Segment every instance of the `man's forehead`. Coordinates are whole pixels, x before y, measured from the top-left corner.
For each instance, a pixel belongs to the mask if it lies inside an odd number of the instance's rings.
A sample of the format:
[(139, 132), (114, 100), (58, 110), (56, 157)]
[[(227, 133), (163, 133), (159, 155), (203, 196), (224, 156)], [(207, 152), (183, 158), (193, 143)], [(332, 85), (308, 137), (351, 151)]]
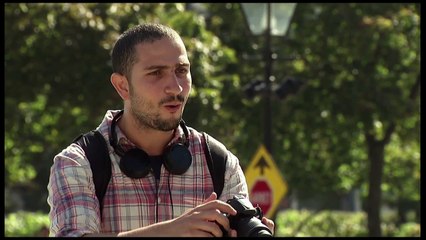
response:
[(135, 47), (136, 53), (136, 58), (137, 62), (140, 61), (158, 62), (159, 65), (163, 62), (169, 64), (189, 64), (189, 59), (187, 54), (186, 49), (183, 45), (177, 44), (171, 42), (157, 41), (152, 43), (143, 43), (139, 44)]

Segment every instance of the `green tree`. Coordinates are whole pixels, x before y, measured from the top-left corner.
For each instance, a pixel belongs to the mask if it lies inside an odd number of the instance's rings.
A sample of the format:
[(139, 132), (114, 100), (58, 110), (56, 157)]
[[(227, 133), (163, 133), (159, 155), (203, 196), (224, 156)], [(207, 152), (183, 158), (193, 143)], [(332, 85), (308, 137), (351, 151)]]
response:
[[(197, 13), (187, 4), (130, 3), (124, 4), (36, 4), (5, 4), (5, 184), (7, 197), (20, 187), (29, 204), (27, 208), (47, 210), (45, 189), (52, 158), (80, 132), (84, 132), (97, 126), (107, 108), (121, 108), (121, 101), (108, 81), (111, 72), (109, 53), (116, 37), (129, 26), (146, 21), (164, 22), (181, 32), (190, 54), (194, 88), (184, 116), (188, 124), (211, 133), (226, 144), (239, 157), (243, 167), (248, 163), (263, 135), (262, 96), (247, 100), (243, 92), (243, 86), (255, 79), (263, 80), (264, 64), (261, 58), (264, 38), (251, 36), (246, 28), (239, 4), (203, 4), (205, 16)], [(272, 45), (278, 56), (273, 69), (278, 83), (286, 76), (293, 76), (306, 81), (301, 90), (295, 95), (273, 101), (273, 156), (290, 187), (290, 191), (302, 199), (312, 198), (314, 193), (347, 194), (351, 189), (360, 188), (366, 201), (370, 236), (380, 236), (380, 204), (385, 202), (400, 206), (402, 223), (407, 201), (419, 206), (420, 164), (419, 146), (420, 112), (419, 108), (420, 60), (420, 4), (404, 3), (380, 4), (307, 4), (299, 3), (286, 38), (273, 38)], [(13, 201), (6, 201), (6, 212), (14, 210)], [(297, 56), (293, 62), (280, 59), (291, 55)]]
[(15, 210), (20, 206), (15, 206), (12, 194), (21, 188), (20, 194), (27, 200), (23, 207), (27, 210), (47, 210), (46, 198), (47, 194), (46, 188), (53, 157), (70, 143), (78, 134), (96, 128), (107, 109), (122, 107), (121, 100), (109, 82), (111, 71), (109, 55), (116, 37), (130, 26), (147, 21), (168, 24), (181, 33), (191, 55), (193, 80), (193, 89), (190, 106), (185, 114), (191, 123), (207, 119), (206, 115), (218, 110), (216, 105), (220, 104), (220, 83), (227, 74), (222, 73), (227, 66), (236, 60), (232, 50), (222, 45), (219, 39), (210, 32), (206, 31), (201, 18), (192, 12), (186, 11), (183, 4), (159, 4), (149, 3), (141, 4), (59, 3), (34, 4), (28, 3), (7, 3), (5, 7), (5, 110), (7, 117), (5, 121), (5, 186), (7, 190), (6, 213)]
[[(310, 6), (303, 14), (310, 15), (312, 19), (305, 17), (301, 20), (295, 20), (294, 33), (296, 39), (304, 39), (298, 42), (307, 54), (293, 64), (309, 74), (309, 84), (294, 102), (288, 102), (287, 108), (282, 111), (295, 120), (292, 124), (296, 129), (301, 122), (304, 126), (298, 129), (303, 134), (296, 134), (288, 143), (299, 152), (306, 154), (306, 158), (317, 161), (305, 162), (303, 157), (294, 156), (309, 177), (316, 172), (326, 172), (329, 184), (321, 184), (322, 188), (327, 187), (340, 191), (368, 182), (367, 207), (369, 231), (370, 236), (380, 236), (380, 208), (382, 201), (382, 183), (384, 171), (385, 147), (389, 144), (392, 135), (409, 131), (413, 134), (410, 140), (418, 143), (419, 103), (417, 98), (419, 83), (419, 13), (414, 4), (326, 4)], [(336, 171), (341, 184), (333, 184)], [(407, 121), (416, 123), (406, 130)], [(311, 181), (311, 187), (320, 187), (315, 184)], [(311, 21), (317, 22), (312, 26)]]
[[(273, 155), (293, 191), (297, 190), (298, 196), (307, 199), (317, 192), (344, 194), (355, 188), (361, 188), (367, 200), (366, 206), (370, 236), (380, 236), (380, 207), (382, 202), (382, 192), (398, 194), (398, 198), (406, 198), (419, 202), (419, 135), (420, 113), (419, 109), (420, 59), (420, 4), (352, 4), (298, 4), (289, 31), (287, 38), (274, 38), (272, 44), (278, 57), (274, 67), (275, 76), (278, 81), (287, 76), (294, 76), (306, 82), (299, 94), (280, 101), (274, 101), (273, 132)], [(240, 59), (255, 52), (261, 53), (262, 39), (244, 36), (241, 30), (241, 10), (237, 4), (209, 4), (211, 16), (209, 28), (220, 36), (226, 44), (235, 49)], [(243, 126), (244, 132), (239, 135), (247, 143), (238, 146), (238, 153), (244, 155), (260, 139), (252, 137), (261, 135), (262, 124), (255, 124), (261, 110), (260, 96), (234, 114), (242, 118), (238, 126)], [(252, 80), (264, 71), (260, 59), (254, 61), (242, 60), (240, 68), (241, 84)], [(404, 179), (404, 183), (414, 187), (399, 191), (391, 191), (397, 179)], [(407, 148), (413, 158), (398, 158), (390, 153)], [(396, 176), (393, 168), (410, 165), (408, 171), (400, 171)], [(283, 61), (279, 58), (296, 55), (295, 61)], [(385, 164), (393, 160), (397, 161), (390, 166)], [(233, 94), (238, 96), (239, 88)], [(385, 202), (393, 201), (388, 197)], [(248, 111), (253, 115), (245, 115)], [(387, 146), (393, 148), (386, 151)]]

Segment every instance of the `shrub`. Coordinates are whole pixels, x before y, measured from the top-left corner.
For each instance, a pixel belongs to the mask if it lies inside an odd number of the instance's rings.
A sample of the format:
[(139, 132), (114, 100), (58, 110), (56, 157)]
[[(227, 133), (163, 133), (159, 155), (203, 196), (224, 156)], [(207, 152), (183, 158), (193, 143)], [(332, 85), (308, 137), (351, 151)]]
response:
[[(355, 212), (333, 211), (326, 210), (314, 212), (315, 211), (289, 209), (278, 213), (275, 221), (276, 225), (276, 232), (275, 236), (280, 237), (364, 237), (368, 236), (367, 221), (367, 216), (365, 212)], [(381, 225), (382, 231), (382, 236), (391, 237), (420, 237), (420, 224), (414, 223), (407, 223), (398, 228), (395, 223), (388, 219), (382, 221)]]
[(406, 223), (401, 225), (399, 229), (396, 233), (395, 236), (398, 237), (405, 237), (407, 236), (420, 237), (420, 224), (412, 222), (408, 223)]
[(361, 212), (353, 213), (338, 211), (327, 211), (313, 212), (306, 210), (287, 210), (278, 213), (276, 218), (277, 230), (276, 236), (306, 237), (319, 236), (335, 237), (338, 236), (345, 237), (349, 236), (354, 237), (366, 236), (367, 234), (365, 224), (365, 214)]
[(17, 237), (30, 236), (34, 237), (39, 236), (48, 236), (49, 219), (46, 213), (37, 212), (33, 212), (17, 211), (19, 212), (11, 213), (5, 216), (5, 237)]

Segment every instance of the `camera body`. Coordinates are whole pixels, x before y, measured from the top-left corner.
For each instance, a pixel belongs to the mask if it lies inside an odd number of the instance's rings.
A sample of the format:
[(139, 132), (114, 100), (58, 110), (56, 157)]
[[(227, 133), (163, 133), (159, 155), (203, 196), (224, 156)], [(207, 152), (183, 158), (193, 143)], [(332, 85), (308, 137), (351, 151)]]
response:
[[(272, 233), (267, 226), (262, 223), (261, 220), (263, 216), (262, 210), (257, 206), (255, 209), (247, 198), (239, 198), (235, 196), (231, 199), (227, 200), (227, 203), (231, 205), (237, 212), (236, 216), (227, 215), (231, 228), (237, 230), (237, 237), (272, 237)], [(228, 232), (223, 232), (226, 237)]]

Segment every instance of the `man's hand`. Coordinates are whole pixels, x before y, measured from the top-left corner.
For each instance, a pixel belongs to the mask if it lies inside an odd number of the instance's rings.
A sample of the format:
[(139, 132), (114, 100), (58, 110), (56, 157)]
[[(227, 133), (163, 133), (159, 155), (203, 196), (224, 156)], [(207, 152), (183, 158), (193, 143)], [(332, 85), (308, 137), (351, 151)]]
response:
[(217, 193), (212, 193), (202, 204), (186, 212), (182, 215), (172, 220), (171, 224), (175, 230), (175, 236), (208, 237), (206, 236), (222, 237), (223, 234), (219, 224), (228, 232), (230, 236), (236, 236), (236, 231), (230, 229), (229, 221), (225, 214), (235, 215), (238, 212), (227, 203), (217, 200)]
[(203, 203), (192, 209), (188, 210), (180, 216), (174, 219), (144, 227), (121, 233), (117, 235), (126, 237), (135, 236), (141, 236), (145, 237), (154, 236), (179, 237), (223, 237), (223, 232), (218, 224), (220, 224), (230, 236), (237, 236), (236, 231), (230, 229), (229, 221), (225, 214), (236, 215), (236, 211), (232, 206), (225, 202), (217, 200), (217, 193), (212, 193)]
[(265, 217), (262, 217), (261, 222), (267, 226), (272, 233), (273, 236), (274, 234), (274, 226), (275, 226), (273, 221)]

